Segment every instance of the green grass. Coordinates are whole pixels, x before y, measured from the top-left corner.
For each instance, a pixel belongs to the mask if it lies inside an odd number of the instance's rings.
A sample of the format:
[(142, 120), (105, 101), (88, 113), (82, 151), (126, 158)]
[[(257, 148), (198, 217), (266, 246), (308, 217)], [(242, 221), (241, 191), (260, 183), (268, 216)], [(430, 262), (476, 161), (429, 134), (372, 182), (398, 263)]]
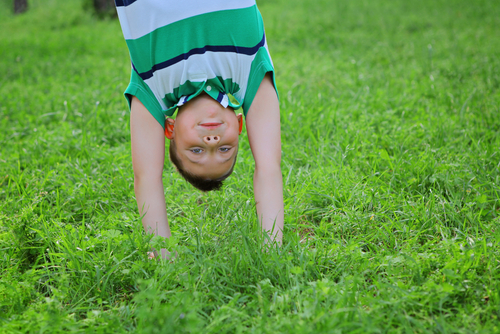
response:
[(143, 233), (135, 202), (129, 140), (129, 115), (123, 95), (130, 73), (128, 53), (117, 20), (98, 21), (83, 11), (80, 1), (34, 0), (28, 13), (18, 16), (10, 15), (10, 1), (0, 1), (0, 333), (130, 332), (153, 333), (490, 333), (500, 332), (500, 217), (500, 116), (500, 3), (493, 1), (390, 1), (259, 0), (277, 76), (281, 100), (285, 210), (284, 247), (266, 252), (261, 249), (251, 187), (253, 164), (247, 140), (243, 138), (235, 171), (222, 192), (203, 194), (189, 187), (166, 162), (164, 178), (168, 215), (175, 238), (169, 247), (179, 251), (178, 259), (170, 264), (147, 261), (147, 251), (156, 241)]

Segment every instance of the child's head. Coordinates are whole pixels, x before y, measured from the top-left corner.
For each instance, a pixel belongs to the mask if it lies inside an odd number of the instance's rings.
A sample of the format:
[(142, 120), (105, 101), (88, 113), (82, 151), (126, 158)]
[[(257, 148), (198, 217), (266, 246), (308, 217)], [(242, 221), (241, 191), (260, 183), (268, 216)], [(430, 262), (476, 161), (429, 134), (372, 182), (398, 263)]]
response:
[(197, 188), (203, 191), (217, 190), (221, 187), (222, 181), (232, 173), (238, 149), (238, 136), (241, 132), (242, 126), (242, 114), (236, 115), (231, 107), (225, 108), (218, 102), (206, 94), (202, 94), (183, 105), (179, 110), (175, 120), (168, 118), (165, 124), (165, 131), (167, 138), (171, 139), (169, 152), (171, 161), (175, 164), (181, 175), (189, 182)]

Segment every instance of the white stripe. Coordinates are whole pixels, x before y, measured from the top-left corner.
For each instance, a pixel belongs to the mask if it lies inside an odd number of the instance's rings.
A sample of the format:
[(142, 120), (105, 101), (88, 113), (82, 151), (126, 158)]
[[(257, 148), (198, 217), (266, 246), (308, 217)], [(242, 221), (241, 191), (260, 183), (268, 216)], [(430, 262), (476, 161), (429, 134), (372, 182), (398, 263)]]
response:
[(222, 101), (220, 103), (224, 108), (228, 108), (227, 107), (229, 104), (229, 100), (227, 95), (225, 94), (224, 93)]
[(173, 93), (174, 89), (182, 85), (187, 81), (196, 82), (205, 82), (218, 76), (224, 79), (230, 79), (239, 85), (240, 89), (238, 92), (226, 92), (232, 94), (238, 101), (242, 101), (246, 91), (251, 65), (256, 55), (246, 55), (229, 52), (207, 52), (202, 55), (193, 55), (187, 59), (161, 70), (156, 71), (153, 76), (145, 81), (164, 110), (168, 109), (161, 99), (166, 95)]
[(117, 7), (117, 11), (122, 29), (125, 39), (137, 39), (159, 28), (184, 19), (198, 15), (217, 11), (246, 8), (255, 5), (255, 0), (177, 0), (173, 1), (159, 0), (138, 0), (129, 6)]
[(179, 100), (177, 104), (178, 106), (182, 106), (183, 105), (187, 102), (188, 96), (182, 96)]
[(265, 39), (264, 48), (266, 49), (267, 53), (269, 56), (269, 60), (272, 67), (274, 68), (274, 66), (271, 56), (270, 58), (270, 54), (267, 42), (267, 38)]

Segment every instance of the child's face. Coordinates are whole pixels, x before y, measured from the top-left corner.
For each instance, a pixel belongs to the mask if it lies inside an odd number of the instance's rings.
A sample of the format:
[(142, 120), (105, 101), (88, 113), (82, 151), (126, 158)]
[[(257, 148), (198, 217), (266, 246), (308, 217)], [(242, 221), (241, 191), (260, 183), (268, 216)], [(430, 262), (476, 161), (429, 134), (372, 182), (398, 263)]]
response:
[(177, 155), (184, 169), (191, 174), (210, 179), (216, 179), (226, 174), (231, 168), (238, 149), (238, 136), (241, 130), (242, 114), (236, 115), (232, 109), (223, 107), (211, 97), (205, 94), (201, 94), (181, 107), (175, 120), (167, 118), (166, 127), (166, 134), (169, 139), (175, 139)]

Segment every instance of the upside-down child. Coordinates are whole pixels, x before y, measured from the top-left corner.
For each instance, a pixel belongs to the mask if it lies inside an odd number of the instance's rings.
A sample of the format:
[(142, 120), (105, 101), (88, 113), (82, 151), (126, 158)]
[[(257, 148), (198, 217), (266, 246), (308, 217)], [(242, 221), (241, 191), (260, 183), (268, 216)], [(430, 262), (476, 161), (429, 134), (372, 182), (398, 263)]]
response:
[[(254, 0), (115, 0), (122, 30), (129, 49), (132, 64), (131, 79), (125, 94), (131, 109), (131, 144), (136, 199), (145, 231), (164, 237), (170, 237), (162, 177), (166, 137), (170, 140), (169, 155), (181, 175), (194, 186), (204, 192), (221, 188), (222, 181), (232, 173), (238, 151), (238, 137), (242, 130), (243, 116), (234, 112), (241, 107), (245, 115), (248, 138), (255, 162), (254, 191), (257, 214), (262, 228), (277, 244), (281, 243), (284, 217), (281, 163), (280, 115), (273, 66), (267, 47), (262, 18)], [(162, 248), (162, 258), (168, 258), (168, 252)], [(175, 119), (170, 118), (177, 112)]]

